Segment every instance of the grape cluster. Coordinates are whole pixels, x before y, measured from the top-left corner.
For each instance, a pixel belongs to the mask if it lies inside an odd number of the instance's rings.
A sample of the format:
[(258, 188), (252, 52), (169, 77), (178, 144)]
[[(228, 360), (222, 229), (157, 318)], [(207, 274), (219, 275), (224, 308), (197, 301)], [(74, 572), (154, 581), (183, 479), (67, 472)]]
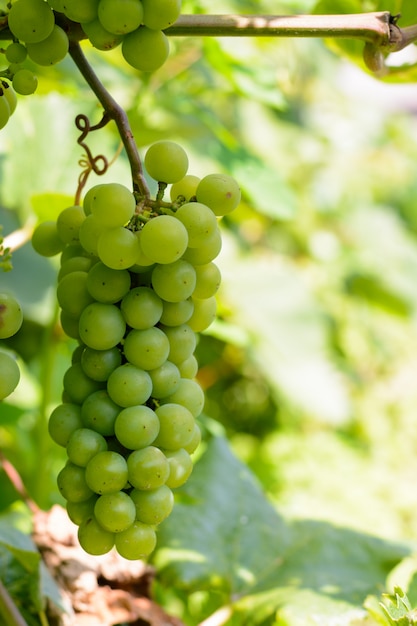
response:
[[(157, 199), (137, 208), (135, 198), (129, 189), (118, 183), (97, 184), (86, 193), (82, 206), (71, 206), (62, 211), (55, 222), (43, 222), (35, 230), (31, 243), (38, 252), (49, 256), (62, 252), (57, 291), (62, 326), (66, 334), (79, 341), (63, 381), (63, 402), (54, 409), (49, 419), (49, 432), (55, 442), (67, 449), (68, 462), (58, 475), (58, 487), (66, 501), (69, 518), (79, 526), (79, 542), (86, 552), (97, 555), (108, 551), (114, 546), (123, 557), (130, 559), (144, 558), (152, 552), (156, 543), (156, 528), (169, 514), (173, 506), (173, 491), (187, 480), (192, 470), (192, 454), (198, 446), (201, 436), (196, 420), (203, 408), (204, 394), (196, 379), (198, 364), (194, 353), (198, 333), (210, 325), (216, 314), (215, 295), (220, 283), (220, 271), (213, 261), (222, 247), (217, 217), (233, 210), (240, 201), (240, 189), (232, 178), (222, 175), (209, 175), (202, 179), (187, 174), (189, 158), (177, 143), (162, 141), (151, 146), (145, 156), (145, 166), (150, 176), (160, 183)], [(163, 191), (170, 183), (171, 202), (163, 201)]]
[[(17, 333), (21, 326), (23, 321), (23, 314), (19, 303), (15, 297), (8, 293), (4, 292), (0, 292), (0, 339), (6, 339)], [(20, 370), (12, 354), (0, 349), (0, 402), (13, 392), (20, 380)]]

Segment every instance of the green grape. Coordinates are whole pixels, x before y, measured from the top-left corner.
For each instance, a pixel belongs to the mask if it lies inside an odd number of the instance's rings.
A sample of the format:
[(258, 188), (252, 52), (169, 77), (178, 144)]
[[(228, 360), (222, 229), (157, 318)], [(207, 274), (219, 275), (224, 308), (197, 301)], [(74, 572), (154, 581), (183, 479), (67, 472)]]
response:
[(181, 206), (175, 213), (176, 218), (182, 222), (186, 229), (188, 234), (188, 248), (198, 248), (212, 236), (217, 229), (217, 219), (212, 210), (207, 206), (198, 202), (189, 202)]
[(200, 444), (202, 438), (201, 433), (200, 427), (195, 423), (193, 432), (192, 436), (190, 440), (184, 447), (185, 451), (189, 453), (190, 455), (194, 453), (197, 449)]
[(166, 482), (166, 486), (172, 489), (182, 486), (188, 479), (192, 473), (193, 463), (189, 453), (183, 448), (173, 451), (166, 451), (165, 454), (168, 460), (170, 471), (169, 476)]
[(102, 495), (97, 499), (94, 509), (94, 515), (98, 523), (106, 530), (110, 532), (118, 533), (127, 529), (134, 523), (136, 514), (136, 508), (134, 503), (128, 494), (122, 491), (118, 492)]
[(140, 248), (145, 256), (154, 263), (167, 264), (171, 263), (179, 259), (186, 250), (188, 243), (188, 235), (185, 226), (178, 220), (174, 217), (169, 215), (160, 215), (149, 220), (144, 226), (139, 235)]
[(81, 413), (82, 425), (86, 428), (91, 429), (106, 437), (114, 435), (114, 427), (116, 419), (121, 409), (110, 397), (107, 390), (101, 389), (90, 394), (84, 401), (81, 407)]
[(128, 188), (121, 184), (117, 183), (99, 184), (89, 191), (90, 196), (89, 200), (89, 204), (92, 214), (99, 220), (101, 224), (107, 228), (113, 228), (125, 225), (130, 219), (135, 212), (136, 202), (133, 194)]
[(138, 489), (145, 490), (154, 489), (164, 484), (169, 475), (169, 465), (166, 457), (162, 451), (157, 447), (153, 446), (147, 446), (147, 447), (131, 452), (127, 459), (128, 476), (128, 480), (131, 485)]
[(143, 14), (143, 10), (142, 3), (138, 0), (100, 0), (98, 8), (98, 17), (103, 27), (107, 30), (116, 34), (124, 35), (136, 30), (142, 22)]
[(161, 366), (148, 372), (152, 381), (152, 397), (159, 399), (163, 398), (175, 392), (179, 385), (181, 376), (178, 367), (173, 363), (169, 361), (165, 361)]
[(167, 36), (161, 31), (153, 31), (141, 25), (138, 29), (126, 35), (123, 40), (122, 45), (122, 54), (127, 63), (137, 70), (150, 73), (155, 71), (161, 67), (167, 59), (169, 54), (169, 42)]
[(89, 378), (98, 381), (105, 382), (115, 368), (120, 367), (122, 359), (121, 354), (118, 348), (114, 347), (107, 350), (97, 350), (87, 347), (82, 347), (81, 364), (83, 370)]
[(67, 244), (64, 248), (60, 256), (60, 262), (61, 266), (66, 262), (74, 257), (81, 256), (88, 257), (90, 258), (79, 242), (71, 244)]
[(124, 488), (126, 484), (128, 476), (128, 467), (125, 458), (120, 454), (116, 452), (107, 450), (97, 453), (88, 463), (85, 470), (85, 478), (86, 482), (92, 491), (100, 495), (108, 494), (118, 492)]
[(76, 256), (69, 259), (63, 263), (58, 273), (58, 282), (67, 275), (73, 272), (80, 271), (86, 273), (88, 272), (93, 264), (93, 259), (90, 257), (80, 256)]
[(82, 2), (79, 0), (60, 0), (61, 5), (61, 9), (58, 9), (62, 12), (71, 20), (78, 23), (89, 22), (97, 18), (99, 0), (82, 0)]
[(196, 276), (196, 284), (192, 297), (202, 299), (209, 298), (217, 293), (221, 283), (221, 274), (218, 267), (215, 263), (211, 262), (210, 263), (195, 266)]
[(4, 292), (0, 292), (0, 339), (9, 338), (18, 332), (22, 325), (23, 319), (23, 313), (20, 305), (17, 299), (12, 294)]
[(168, 359), (177, 365), (189, 358), (194, 352), (196, 345), (196, 335), (192, 329), (186, 324), (182, 324), (181, 326), (175, 327), (160, 326), (167, 336), (170, 344), (170, 350)]
[(54, 25), (52, 32), (46, 38), (39, 42), (33, 43), (27, 43), (27, 49), (30, 59), (39, 65), (44, 66), (54, 65), (63, 60), (67, 54), (69, 49), (69, 41), (66, 33), (59, 25)]
[(178, 302), (169, 302), (165, 300), (163, 302), (163, 311), (160, 320), (161, 323), (168, 326), (177, 326), (187, 322), (190, 318), (194, 309), (193, 299), (189, 298)]
[(85, 428), (79, 428), (72, 433), (68, 441), (67, 447), (66, 447), (68, 458), (71, 462), (78, 466), (85, 467), (92, 458), (99, 452), (107, 450), (107, 443), (104, 437), (100, 434), (93, 430)]
[(69, 315), (66, 311), (60, 310), (60, 321), (61, 327), (65, 335), (74, 339), (78, 341), (80, 340), (79, 331), (79, 318)]
[(194, 354), (191, 354), (188, 358), (178, 364), (179, 371), (182, 378), (188, 378), (193, 379), (197, 375), (198, 369), (198, 362)]
[(79, 330), (80, 336), (85, 345), (91, 348), (99, 350), (106, 350), (114, 347), (120, 342), (124, 335), (126, 329), (126, 325), (120, 309), (113, 304), (109, 304), (97, 302), (94, 302), (86, 307), (81, 314), (79, 324)]
[(117, 552), (125, 559), (133, 560), (144, 559), (152, 553), (156, 545), (156, 534), (153, 528), (146, 524), (136, 521), (126, 530), (116, 534), (115, 537), (115, 544)]
[(80, 225), (79, 236), (80, 243), (85, 252), (98, 256), (98, 241), (100, 236), (104, 230), (104, 227), (98, 219), (94, 215), (90, 214), (86, 218)]
[(123, 36), (111, 33), (105, 29), (97, 18), (87, 23), (82, 23), (82, 29), (94, 47), (99, 50), (104, 51), (111, 50), (118, 46), (123, 41)]
[(137, 262), (139, 255), (139, 244), (136, 236), (132, 231), (121, 226), (103, 230), (99, 237), (97, 247), (98, 256), (103, 263), (109, 267), (118, 270), (127, 269)]
[(49, 220), (40, 223), (35, 229), (32, 235), (32, 246), (37, 253), (46, 257), (51, 257), (56, 255), (63, 250), (64, 244), (58, 235), (57, 226), (55, 221)]
[(66, 508), (68, 515), (69, 519), (75, 524), (79, 526), (88, 518), (92, 517), (94, 513), (94, 506), (98, 496), (94, 494), (92, 497), (87, 500), (80, 502), (66, 502)]
[(143, 448), (149, 446), (155, 439), (159, 431), (159, 421), (157, 415), (152, 409), (145, 405), (138, 405), (125, 408), (118, 414), (115, 424), (115, 434), (119, 442), (126, 448), (132, 450)]
[(38, 84), (37, 78), (32, 71), (22, 68), (24, 69), (18, 69), (13, 75), (12, 81), (12, 85), (16, 93), (23, 95), (31, 95), (36, 91)]
[(14, 391), (18, 384), (20, 379), (20, 372), (19, 367), (11, 354), (7, 352), (0, 350), (0, 401), (4, 400), (8, 396)]
[(86, 481), (86, 472), (85, 468), (76, 465), (70, 462), (68, 462), (60, 471), (57, 478), (57, 485), (60, 492), (63, 497), (66, 500), (73, 502), (81, 502), (87, 500), (93, 496), (93, 492), (90, 488)]
[(56, 222), (58, 234), (62, 241), (66, 244), (78, 243), (79, 239), (79, 231), (81, 224), (85, 219), (85, 214), (81, 206), (74, 205), (62, 210), (59, 214)]
[(173, 203), (179, 199), (183, 199), (188, 202), (191, 198), (195, 197), (196, 191), (200, 178), (194, 175), (187, 174), (181, 179), (177, 182), (172, 185), (170, 191), (170, 197)]
[(64, 276), (59, 282), (56, 291), (57, 300), (62, 310), (72, 317), (79, 317), (87, 305), (93, 303), (94, 299), (90, 294), (87, 288), (87, 272), (81, 271), (74, 271)]
[(152, 389), (152, 382), (149, 373), (129, 363), (125, 363), (116, 369), (110, 374), (107, 385), (108, 392), (111, 399), (120, 406), (125, 408), (131, 406), (143, 404), (148, 400), (151, 395)]
[(184, 253), (182, 258), (195, 266), (208, 264), (216, 258), (220, 252), (222, 245), (221, 233), (219, 228), (217, 228), (211, 237), (208, 239), (197, 248), (188, 248)]
[(9, 106), (9, 114), (12, 115), (16, 109), (17, 103), (17, 98), (16, 94), (14, 90), (8, 82), (1, 80), (1, 88), (3, 95)]
[(82, 353), (84, 350), (84, 346), (83, 344), (79, 344), (73, 351), (71, 357), (71, 364), (80, 363), (81, 363), (81, 357)]
[(136, 508), (136, 519), (143, 523), (156, 526), (169, 516), (172, 511), (174, 504), (174, 497), (170, 488), (165, 485), (162, 485), (156, 489), (144, 491), (135, 488), (130, 492), (130, 496)]
[(158, 407), (155, 411), (160, 422), (160, 428), (158, 436), (155, 440), (154, 445), (168, 450), (176, 450), (185, 446), (190, 441), (193, 434), (195, 421), (191, 412), (185, 407), (179, 404), (173, 403), (167, 403)]
[(175, 183), (183, 179), (186, 174), (189, 164), (187, 155), (184, 149), (178, 144), (172, 141), (162, 140), (152, 144), (148, 149), (145, 155), (144, 161), (145, 167), (148, 173), (154, 180), (169, 183)]
[(87, 277), (87, 288), (92, 297), (99, 302), (112, 304), (121, 300), (125, 295), (129, 293), (131, 282), (130, 273), (126, 270), (117, 270), (109, 267), (101, 262), (97, 262), (89, 271)]
[(204, 177), (200, 182), (197, 188), (196, 195), (198, 202), (205, 204), (218, 216), (222, 216), (230, 213), (239, 205), (241, 198), (241, 192), (238, 183), (230, 176), (222, 174), (211, 174)]
[(144, 370), (152, 370), (162, 365), (167, 359), (170, 347), (168, 339), (164, 332), (156, 327), (141, 330), (137, 329), (131, 330), (125, 338), (123, 348), (126, 359), (131, 363)]
[(191, 264), (186, 261), (180, 259), (172, 263), (161, 265), (156, 265), (152, 272), (152, 286), (156, 293), (164, 300), (171, 302), (178, 302), (185, 300), (191, 296), (194, 290), (196, 282), (196, 276), (194, 268)]
[(78, 531), (78, 539), (83, 550), (89, 554), (96, 556), (106, 554), (113, 548), (115, 539), (114, 533), (107, 531), (101, 527), (94, 517), (89, 517), (80, 524)]
[(143, 10), (143, 24), (147, 27), (154, 30), (164, 30), (173, 24), (179, 17), (181, 10), (181, 0), (142, 0)]
[(55, 22), (54, 14), (50, 6), (42, 0), (17, 0), (12, 5), (8, 15), (8, 26), (15, 38), (26, 43), (34, 43), (42, 41), (48, 37), (54, 28)]
[(73, 363), (66, 371), (63, 378), (63, 388), (72, 403), (81, 404), (88, 398), (88, 396), (102, 388), (103, 383), (90, 379), (84, 372), (80, 363)]
[(74, 432), (82, 427), (81, 410), (79, 404), (67, 403), (63, 403), (54, 408), (54, 409), (50, 415), (48, 423), (48, 431), (50, 436), (54, 442), (63, 447), (66, 447), (71, 436)]
[(6, 126), (11, 114), (10, 111), (10, 107), (6, 98), (3, 92), (2, 93), (0, 97), (0, 129)]
[(217, 305), (216, 299), (213, 295), (212, 297), (203, 299), (195, 299), (193, 296), (194, 310), (192, 315), (187, 324), (196, 332), (201, 332), (207, 329), (215, 319), (216, 315)]
[(9, 63), (21, 63), (26, 60), (27, 54), (27, 48), (22, 44), (17, 42), (13, 42), (7, 46), (5, 53), (6, 58)]
[(205, 400), (204, 393), (201, 387), (197, 381), (185, 378), (180, 380), (178, 387), (173, 393), (163, 399), (163, 403), (173, 403), (180, 404), (187, 408), (191, 412), (194, 417), (198, 417), (201, 413), (203, 409)]
[(137, 329), (144, 329), (153, 327), (160, 320), (163, 309), (163, 303), (157, 294), (151, 288), (141, 286), (132, 289), (125, 294), (122, 300), (120, 307), (126, 323), (132, 328)]

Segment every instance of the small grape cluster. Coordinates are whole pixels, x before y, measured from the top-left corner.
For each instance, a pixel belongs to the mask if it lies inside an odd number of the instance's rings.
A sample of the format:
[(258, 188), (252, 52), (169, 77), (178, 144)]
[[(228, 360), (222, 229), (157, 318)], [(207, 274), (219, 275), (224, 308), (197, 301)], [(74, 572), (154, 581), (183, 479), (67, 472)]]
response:
[[(203, 410), (204, 393), (196, 378), (198, 364), (194, 353), (198, 333), (210, 325), (216, 314), (216, 293), (220, 283), (220, 271), (213, 261), (222, 247), (217, 217), (233, 210), (240, 201), (240, 188), (230, 176), (210, 175), (200, 179), (187, 173), (189, 161), (184, 150), (175, 142), (163, 141), (154, 144), (147, 151), (144, 162), (149, 175), (160, 183), (157, 199), (137, 208), (135, 197), (129, 189), (118, 183), (97, 184), (86, 193), (82, 206), (71, 206), (62, 211), (55, 222), (43, 222), (36, 228), (31, 242), (40, 254), (52, 255), (61, 250), (61, 265), (58, 278), (57, 292), (62, 327), (66, 334), (79, 341), (63, 381), (63, 402), (54, 409), (49, 419), (49, 432), (54, 442), (66, 448), (68, 461), (58, 476), (58, 487), (66, 501), (69, 518), (79, 526), (79, 542), (86, 552), (97, 555), (114, 548), (127, 559), (145, 558), (156, 546), (156, 527), (172, 512), (173, 491), (187, 480), (192, 470), (192, 455), (202, 438), (196, 419)], [(171, 202), (163, 202), (163, 192), (170, 183)]]
[[(23, 315), (21, 307), (18, 301), (12, 294), (5, 292), (0, 292), (0, 339), (6, 339), (16, 334), (19, 330), (23, 321)], [(15, 359), (11, 353), (0, 349), (0, 402), (12, 393), (19, 383), (20, 377), (20, 371)]]

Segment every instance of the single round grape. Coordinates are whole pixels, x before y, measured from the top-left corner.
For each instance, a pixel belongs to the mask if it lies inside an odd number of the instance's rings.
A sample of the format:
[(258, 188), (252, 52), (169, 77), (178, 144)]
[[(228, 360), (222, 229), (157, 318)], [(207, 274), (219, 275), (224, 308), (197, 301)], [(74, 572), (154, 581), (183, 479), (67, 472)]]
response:
[(101, 262), (97, 262), (89, 271), (87, 277), (87, 288), (92, 297), (99, 302), (112, 304), (119, 301), (129, 292), (131, 281), (129, 272), (125, 269), (119, 270), (111, 268)]
[(195, 197), (197, 186), (201, 179), (195, 175), (187, 174), (181, 179), (172, 185), (170, 189), (170, 197), (173, 203), (179, 199), (182, 199), (187, 202), (191, 200), (191, 198)]
[(87, 288), (87, 273), (83, 271), (75, 271), (66, 275), (59, 281), (56, 292), (57, 299), (60, 307), (64, 311), (69, 315), (73, 317), (79, 317), (88, 304), (94, 303), (94, 299), (89, 292)]
[(51, 33), (44, 40), (34, 43), (27, 43), (27, 49), (30, 59), (41, 66), (47, 66), (54, 65), (64, 59), (68, 52), (69, 48), (69, 41), (66, 32), (59, 26), (55, 24)]
[[(89, 204), (92, 214), (99, 220), (101, 224), (107, 228), (113, 228), (125, 225), (134, 214), (136, 203), (133, 193), (129, 189), (123, 185), (118, 183), (108, 183), (97, 185), (89, 191), (90, 197)], [(113, 5), (115, 0), (112, 0)]]
[(120, 226), (109, 229), (105, 229), (99, 237), (97, 245), (97, 252), (100, 259), (104, 264), (111, 268), (118, 270), (127, 269), (137, 262), (139, 255), (139, 244), (136, 236), (132, 231)]
[(165, 455), (158, 447), (152, 446), (147, 447), (131, 452), (127, 459), (128, 475), (128, 481), (134, 488), (145, 490), (154, 489), (164, 484), (169, 475), (169, 465)]
[(118, 405), (125, 408), (131, 406), (143, 404), (148, 400), (151, 395), (152, 389), (152, 382), (149, 373), (129, 363), (125, 363), (113, 371), (109, 377), (107, 387), (110, 398)]
[(94, 215), (89, 214), (80, 226), (79, 233), (79, 240), (85, 252), (98, 256), (98, 241), (100, 236), (104, 230), (104, 226), (102, 224)]
[(42, 0), (17, 0), (12, 5), (8, 15), (8, 25), (10, 30), (16, 39), (20, 40), (27, 44), (39, 42), (47, 38), (53, 30), (55, 23), (54, 13), (49, 5)]
[(89, 256), (83, 248), (81, 244), (78, 241), (77, 243), (69, 244), (64, 247), (60, 256), (60, 261), (61, 267), (67, 261), (74, 257), (79, 256), (83, 256), (87, 257)]
[(80, 317), (79, 326), (80, 337), (86, 346), (99, 350), (106, 350), (114, 347), (120, 342), (124, 335), (126, 329), (126, 325), (120, 309), (113, 304), (109, 304), (97, 302), (93, 302), (84, 309)]
[(180, 371), (176, 365), (169, 361), (165, 361), (161, 366), (148, 372), (152, 381), (152, 397), (159, 399), (163, 398), (175, 392), (179, 385), (181, 377)]
[(164, 30), (173, 24), (178, 18), (181, 12), (181, 0), (142, 0), (143, 10), (143, 24), (147, 27), (154, 30)]
[(161, 323), (168, 326), (178, 326), (184, 323), (187, 323), (193, 313), (194, 307), (193, 299), (189, 298), (178, 302), (169, 302), (165, 300), (163, 302), (163, 311), (160, 320)]
[(197, 188), (196, 195), (198, 202), (205, 204), (218, 216), (222, 216), (230, 213), (239, 205), (241, 198), (241, 192), (238, 183), (230, 176), (223, 174), (209, 174), (201, 180)]
[(184, 253), (182, 258), (195, 266), (208, 264), (216, 258), (220, 252), (222, 245), (221, 233), (218, 227), (209, 239), (208, 239), (197, 248), (188, 248)]
[(97, 432), (106, 437), (114, 434), (114, 427), (116, 419), (121, 409), (110, 397), (107, 391), (103, 389), (94, 392), (85, 399), (81, 407), (81, 413), (82, 425)]
[[(122, 43), (122, 54), (127, 63), (135, 69), (145, 72), (153, 72), (160, 68), (168, 58), (169, 52), (169, 42), (167, 36), (161, 31), (156, 31), (149, 29), (144, 26), (140, 26), (139, 28), (125, 36)], [(174, 181), (163, 181), (166, 182), (176, 182)], [(149, 51), (152, 51), (150, 55)]]
[(7, 100), (3, 93), (0, 97), (0, 128), (4, 128), (4, 127), (7, 123), (10, 117), (10, 108)]
[(160, 215), (149, 220), (140, 232), (139, 239), (141, 249), (148, 259), (155, 263), (167, 264), (178, 260), (186, 250), (188, 243), (188, 235), (185, 226), (178, 220), (174, 217), (169, 215)]
[(60, 312), (60, 321), (61, 327), (63, 331), (67, 336), (77, 340), (78, 341), (80, 340), (79, 331), (79, 318), (69, 315), (66, 311), (62, 310)]
[(87, 500), (93, 496), (93, 492), (90, 488), (86, 481), (86, 472), (85, 468), (76, 465), (68, 461), (67, 464), (62, 468), (57, 477), (57, 485), (60, 492), (63, 497), (66, 500), (73, 502), (81, 502)]
[(85, 348), (83, 344), (78, 344), (74, 349), (71, 356), (71, 364), (80, 363), (81, 363), (81, 356), (84, 349)]
[(160, 422), (160, 428), (158, 436), (155, 440), (154, 445), (169, 450), (176, 450), (185, 446), (190, 441), (193, 434), (195, 421), (191, 412), (185, 407), (179, 404), (173, 403), (167, 403), (158, 407), (155, 411)]
[(136, 512), (136, 508), (134, 503), (128, 494), (122, 491), (118, 492), (102, 495), (96, 501), (94, 509), (94, 515), (98, 523), (106, 530), (110, 532), (118, 533), (125, 530), (131, 526), (135, 520)]
[(94, 507), (98, 496), (95, 493), (92, 497), (87, 500), (80, 502), (74, 502), (66, 501), (66, 508), (68, 515), (69, 519), (75, 524), (79, 526), (88, 518), (92, 517), (94, 513)]
[(63, 388), (72, 403), (81, 404), (93, 393), (101, 389), (103, 385), (103, 383), (90, 379), (84, 372), (80, 363), (73, 363), (66, 371), (63, 378)]
[(119, 453), (107, 450), (98, 453), (88, 463), (85, 470), (85, 480), (91, 490), (100, 495), (118, 492), (124, 488), (126, 484), (128, 476), (128, 470), (127, 463), (124, 457)]
[(142, 3), (138, 0), (105, 0), (100, 0), (98, 8), (98, 17), (103, 27), (107, 30), (116, 34), (124, 35), (136, 30), (142, 22), (143, 14), (143, 10)]
[(210, 263), (195, 266), (196, 276), (196, 285), (193, 293), (193, 297), (202, 299), (209, 298), (217, 293), (221, 283), (221, 274), (218, 267), (215, 263), (211, 262)]
[(88, 22), (82, 23), (82, 29), (94, 47), (99, 50), (104, 51), (111, 50), (117, 47), (123, 41), (123, 36), (111, 33), (104, 28), (98, 18)]
[(197, 374), (199, 366), (196, 358), (194, 354), (191, 354), (188, 358), (181, 362), (177, 366), (179, 371), (182, 378), (188, 378), (193, 379)]
[(87, 428), (79, 428), (72, 433), (70, 437), (66, 448), (68, 457), (71, 462), (78, 466), (85, 467), (92, 458), (99, 452), (107, 450), (107, 443), (104, 437), (95, 431)]
[(39, 254), (46, 257), (51, 257), (56, 255), (63, 250), (65, 244), (63, 243), (58, 234), (56, 222), (51, 220), (48, 220), (40, 223), (34, 230), (31, 240), (33, 249)]
[(123, 409), (117, 417), (115, 424), (115, 434), (119, 442), (128, 449), (133, 450), (143, 448), (149, 446), (155, 439), (159, 431), (159, 421), (155, 412), (149, 407), (145, 405), (137, 405)]
[(176, 327), (160, 326), (167, 336), (170, 344), (170, 351), (168, 359), (177, 365), (180, 364), (192, 355), (196, 346), (196, 335), (192, 329), (186, 324)]
[(189, 453), (183, 448), (173, 451), (166, 451), (165, 454), (168, 460), (170, 471), (169, 477), (166, 482), (166, 486), (172, 489), (182, 486), (188, 479), (192, 473), (193, 463)]
[(17, 97), (15, 91), (9, 83), (5, 81), (1, 81), (1, 88), (4, 97), (8, 104), (9, 108), (9, 115), (13, 114), (16, 108), (17, 104)]
[(115, 537), (115, 544), (117, 552), (125, 559), (133, 560), (144, 559), (152, 553), (156, 546), (156, 534), (152, 526), (136, 521), (126, 530), (116, 534)]
[(81, 410), (79, 404), (69, 403), (63, 403), (54, 408), (49, 418), (48, 425), (48, 431), (50, 436), (54, 442), (63, 447), (66, 447), (71, 436), (76, 430), (82, 428)]
[(123, 348), (126, 359), (131, 363), (144, 370), (151, 370), (161, 366), (167, 359), (170, 347), (168, 339), (164, 332), (156, 327), (141, 330), (137, 329), (131, 330), (125, 338)]
[(79, 239), (79, 231), (81, 224), (85, 219), (85, 215), (81, 206), (74, 205), (66, 208), (59, 213), (56, 223), (58, 234), (62, 241), (67, 244), (77, 243)]
[(94, 517), (89, 517), (80, 524), (78, 531), (78, 539), (83, 550), (89, 554), (96, 556), (106, 554), (113, 548), (115, 539), (114, 533), (107, 531), (101, 527)]
[(27, 54), (27, 48), (22, 44), (17, 42), (13, 42), (7, 46), (5, 54), (6, 58), (9, 63), (21, 63), (26, 60)]
[(207, 206), (198, 202), (189, 202), (181, 206), (175, 213), (176, 218), (182, 222), (186, 229), (188, 234), (188, 247), (193, 248), (198, 248), (212, 236), (217, 229), (217, 219), (212, 210)]
[(76, 256), (69, 259), (63, 263), (59, 271), (58, 276), (58, 282), (67, 275), (75, 271), (88, 272), (93, 264), (93, 258), (84, 256)]
[(121, 302), (120, 308), (126, 322), (131, 328), (138, 329), (145, 329), (153, 327), (160, 320), (163, 309), (163, 305), (162, 301), (156, 293), (151, 289), (147, 287), (140, 286), (132, 289), (125, 294)]
[(185, 300), (191, 296), (194, 290), (196, 281), (196, 276), (194, 267), (186, 261), (180, 259), (172, 263), (161, 265), (156, 265), (152, 272), (152, 286), (157, 294), (164, 300), (171, 302), (178, 302)]
[(12, 336), (18, 332), (21, 327), (23, 320), (23, 313), (20, 305), (17, 299), (12, 294), (4, 292), (0, 292), (0, 339), (4, 339)]
[(136, 508), (136, 519), (143, 523), (156, 526), (169, 516), (172, 511), (174, 504), (174, 497), (170, 487), (163, 485), (155, 489), (145, 491), (134, 488), (129, 494)]
[(61, 0), (61, 7), (60, 11), (64, 13), (69, 19), (77, 23), (88, 22), (97, 18), (99, 0), (84, 0), (81, 2), (78, 0)]
[(38, 85), (38, 80), (35, 74), (31, 71), (24, 68), (20, 69), (13, 74), (12, 85), (16, 93), (23, 95), (29, 95), (33, 94), (36, 90)]
[(193, 298), (194, 306), (193, 314), (187, 323), (195, 332), (201, 332), (207, 329), (215, 319), (216, 315), (217, 305), (216, 299), (213, 295), (211, 298), (199, 299)]
[(194, 417), (198, 417), (201, 413), (203, 409), (205, 400), (204, 393), (201, 387), (197, 381), (185, 378), (180, 380), (178, 387), (173, 393), (163, 399), (163, 403), (173, 403), (180, 404), (188, 409)]
[(194, 426), (193, 434), (190, 440), (184, 447), (184, 448), (190, 455), (194, 453), (197, 449), (200, 444), (202, 437), (200, 428), (196, 422)]
[(115, 369), (121, 365), (122, 359), (120, 350), (116, 347), (111, 348), (107, 350), (97, 350), (87, 347), (82, 347), (81, 364), (83, 370), (89, 378), (98, 381), (105, 382), (113, 371)]
[(184, 149), (178, 144), (172, 141), (166, 140), (161, 140), (152, 144), (148, 149), (145, 155), (144, 162), (145, 167), (148, 173), (154, 180), (169, 183), (175, 183), (182, 179), (186, 174), (189, 164), (187, 155)]
[(20, 370), (16, 361), (10, 353), (0, 350), (0, 402), (12, 393), (18, 385), (20, 378)]

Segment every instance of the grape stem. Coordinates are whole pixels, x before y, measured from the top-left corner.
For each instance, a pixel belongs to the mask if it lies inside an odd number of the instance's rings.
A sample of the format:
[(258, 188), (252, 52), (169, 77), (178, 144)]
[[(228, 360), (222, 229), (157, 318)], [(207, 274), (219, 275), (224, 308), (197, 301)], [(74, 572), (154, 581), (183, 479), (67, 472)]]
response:
[(130, 165), (134, 192), (137, 192), (141, 200), (145, 202), (150, 198), (150, 192), (144, 176), (142, 164), (126, 112), (114, 99), (104, 86), (87, 60), (78, 42), (70, 41), (69, 53), (75, 64), (89, 86), (99, 101), (108, 117), (114, 120), (125, 149)]

